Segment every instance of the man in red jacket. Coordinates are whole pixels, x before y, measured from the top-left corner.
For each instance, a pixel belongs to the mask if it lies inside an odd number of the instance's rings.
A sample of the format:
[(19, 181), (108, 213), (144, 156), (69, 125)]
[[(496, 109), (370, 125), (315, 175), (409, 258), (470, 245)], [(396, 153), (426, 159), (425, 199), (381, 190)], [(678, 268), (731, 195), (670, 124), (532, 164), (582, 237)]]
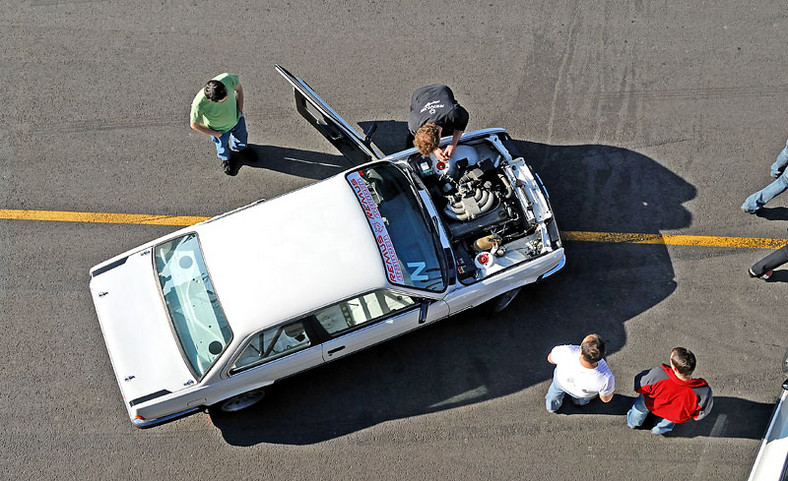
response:
[(651, 432), (656, 435), (662, 435), (674, 429), (675, 425), (692, 419), (699, 420), (706, 416), (712, 409), (713, 401), (711, 388), (705, 380), (691, 377), (696, 365), (695, 355), (686, 348), (676, 347), (671, 352), (670, 365), (663, 364), (635, 377), (635, 389), (640, 395), (627, 414), (627, 424), (633, 429), (642, 425), (650, 411), (657, 418)]

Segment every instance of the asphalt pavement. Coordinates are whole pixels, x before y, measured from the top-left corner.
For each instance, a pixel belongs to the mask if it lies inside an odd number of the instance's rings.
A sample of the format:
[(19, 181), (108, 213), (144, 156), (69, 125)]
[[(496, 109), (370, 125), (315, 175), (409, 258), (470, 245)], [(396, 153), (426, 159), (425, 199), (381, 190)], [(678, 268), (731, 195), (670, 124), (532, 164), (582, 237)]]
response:
[[(294, 111), (292, 90), (273, 68), (277, 63), (305, 80), (354, 127), (379, 122), (376, 144), (389, 153), (402, 147), (410, 95), (419, 86), (439, 82), (450, 85), (471, 116), (469, 128), (505, 127), (547, 185), (561, 230), (730, 237), (787, 238), (788, 197), (777, 197), (761, 217), (739, 211), (743, 198), (770, 182), (769, 166), (785, 144), (786, 120), (788, 17), (782, 2), (504, 1), (434, 2), (333, 1), (237, 2), (1, 1), (0, 6), (0, 78), (4, 100), (0, 158), (0, 209), (197, 216), (213, 216), (254, 201), (283, 194), (346, 169), (350, 164)], [(567, 266), (559, 276), (525, 291), (500, 315), (490, 316), (474, 310), (282, 383), (262, 404), (231, 416), (202, 413), (150, 430), (135, 430), (126, 418), (88, 290), (89, 267), (177, 228), (164, 226), (0, 219), (0, 416), (0, 479), (283, 479), (391, 480), (744, 479), (753, 461), (783, 379), (778, 367), (788, 343), (785, 315), (788, 272), (779, 272), (771, 282), (749, 279), (745, 269), (769, 251), (726, 246), (643, 245), (630, 242), (566, 242)], [(697, 375), (709, 380), (715, 395), (714, 412), (700, 422), (681, 425), (664, 438), (626, 427), (624, 414), (634, 400), (633, 375), (666, 361), (672, 346), (690, 347), (698, 357)], [(244, 89), (249, 140), (259, 158), (232, 177), (224, 175), (209, 140), (188, 127), (190, 101), (207, 80), (222, 72), (238, 73)], [(545, 359), (554, 344), (578, 343), (587, 332), (598, 332), (609, 342), (607, 360), (618, 381), (615, 400), (549, 414), (543, 404), (552, 369)], [(253, 247), (254, 239), (239, 239), (237, 249)]]

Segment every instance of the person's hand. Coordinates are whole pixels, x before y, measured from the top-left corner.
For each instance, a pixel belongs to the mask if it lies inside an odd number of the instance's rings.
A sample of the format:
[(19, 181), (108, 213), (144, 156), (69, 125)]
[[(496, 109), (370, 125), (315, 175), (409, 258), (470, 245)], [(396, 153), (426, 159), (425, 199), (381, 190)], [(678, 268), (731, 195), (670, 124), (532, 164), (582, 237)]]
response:
[(454, 151), (455, 147), (454, 145), (450, 144), (449, 147), (448, 145), (444, 151), (444, 154), (447, 160), (451, 157)]
[(437, 159), (444, 162), (449, 160), (449, 156), (444, 153), (444, 151), (439, 148), (436, 148), (433, 152), (433, 153)]

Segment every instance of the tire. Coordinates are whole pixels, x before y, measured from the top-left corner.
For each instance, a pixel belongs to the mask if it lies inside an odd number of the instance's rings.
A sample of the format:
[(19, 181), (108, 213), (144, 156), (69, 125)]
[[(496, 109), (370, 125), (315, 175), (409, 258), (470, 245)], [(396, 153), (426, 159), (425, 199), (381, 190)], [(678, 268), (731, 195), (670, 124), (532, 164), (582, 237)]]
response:
[(488, 302), (487, 310), (492, 313), (498, 313), (502, 311), (508, 307), (515, 298), (519, 292), (520, 292), (521, 288), (515, 288), (504, 293), (494, 298)]
[(219, 407), (222, 412), (235, 412), (249, 407), (255, 404), (264, 398), (265, 394), (265, 390), (259, 389), (261, 390), (255, 390), (240, 394), (230, 398), (220, 403)]

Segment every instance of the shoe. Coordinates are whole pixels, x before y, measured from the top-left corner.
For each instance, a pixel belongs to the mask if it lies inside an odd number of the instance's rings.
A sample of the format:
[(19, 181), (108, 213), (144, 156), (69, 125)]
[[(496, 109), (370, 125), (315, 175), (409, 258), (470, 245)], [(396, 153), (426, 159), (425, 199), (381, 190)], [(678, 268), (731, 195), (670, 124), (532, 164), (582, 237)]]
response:
[(755, 277), (760, 278), (764, 280), (768, 280), (773, 274), (773, 270), (769, 270), (763, 274), (759, 276), (755, 274), (751, 267), (749, 270), (748, 268), (748, 273), (750, 277), (757, 278)]
[(231, 176), (235, 176), (237, 172), (234, 171), (232, 164), (229, 160), (223, 160), (222, 163), (222, 169), (224, 173)]
[(744, 205), (742, 205), (741, 208), (742, 211), (749, 214), (755, 214), (759, 209), (754, 210), (750, 210)]

